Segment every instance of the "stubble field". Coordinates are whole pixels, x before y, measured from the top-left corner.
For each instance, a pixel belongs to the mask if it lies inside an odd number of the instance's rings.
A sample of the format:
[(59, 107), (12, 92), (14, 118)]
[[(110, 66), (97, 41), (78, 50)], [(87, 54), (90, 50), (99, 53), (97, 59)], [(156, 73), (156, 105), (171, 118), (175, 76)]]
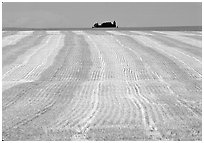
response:
[(89, 31), (3, 31), (2, 36), (2, 131), (3, 140), (202, 140), (202, 135), (202, 36), (202, 32), (192, 31), (114, 31), (109, 30), (103, 31), (91, 30)]

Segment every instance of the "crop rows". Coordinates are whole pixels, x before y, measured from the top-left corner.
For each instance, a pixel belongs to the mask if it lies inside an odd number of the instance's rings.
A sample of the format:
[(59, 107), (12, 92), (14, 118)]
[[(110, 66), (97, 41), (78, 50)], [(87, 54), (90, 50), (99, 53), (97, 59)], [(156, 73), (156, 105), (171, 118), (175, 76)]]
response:
[(2, 61), (3, 59), (2, 63), (3, 67), (4, 67), (14, 62), (19, 56), (23, 55), (26, 51), (34, 46), (37, 46), (35, 45), (40, 44), (43, 39), (44, 37), (45, 39), (46, 33), (42, 31), (43, 32), (39, 31), (35, 31), (34, 33), (33, 31), (33, 34), (24, 38), (14, 45), (10, 45), (6, 48), (3, 48), (2, 51), (4, 54), (2, 56)]
[(201, 140), (202, 134), (201, 127), (202, 123), (201, 119), (202, 115), (201, 103), (202, 87), (202, 65), (201, 42), (199, 39), (200, 33), (194, 32), (123, 31), (48, 31), (46, 32), (34, 32), (26, 38), (19, 38), (17, 33), (9, 33), (3, 38), (10, 37), (17, 37), (16, 43), (9, 43), (3, 51), (6, 54), (3, 57), (3, 93), (2, 97), (3, 119), (3, 138), (6, 140)]
[[(184, 43), (186, 43), (193, 46), (200, 48), (202, 48), (202, 42), (199, 40), (194, 39), (192, 38), (186, 37), (182, 35), (177, 34), (173, 33), (175, 34), (172, 34), (168, 32), (166, 35), (164, 32), (165, 35), (166, 36), (170, 38), (178, 40)], [(163, 33), (163, 32), (159, 32), (159, 33)]]
[(47, 36), (42, 43), (42, 45), (36, 46), (30, 50), (33, 50), (31, 51), (27, 51), (30, 53), (23, 54), (26, 56), (22, 59), (17, 59), (15, 62), (19, 64), (14, 64), (14, 66), (10, 69), (3, 73), (3, 81), (7, 82), (8, 80), (9, 82), (13, 81), (13, 84), (10, 85), (12, 86), (16, 84), (18, 84), (19, 81), (29, 81), (29, 82), (34, 80), (38, 79), (40, 74), (52, 63), (54, 55), (63, 45), (63, 35), (58, 36), (50, 35), (52, 36)]
[(32, 34), (34, 32), (32, 31), (21, 31), (16, 34), (4, 37), (2, 41), (2, 48), (6, 48), (11, 45), (15, 45), (17, 42), (26, 37)]

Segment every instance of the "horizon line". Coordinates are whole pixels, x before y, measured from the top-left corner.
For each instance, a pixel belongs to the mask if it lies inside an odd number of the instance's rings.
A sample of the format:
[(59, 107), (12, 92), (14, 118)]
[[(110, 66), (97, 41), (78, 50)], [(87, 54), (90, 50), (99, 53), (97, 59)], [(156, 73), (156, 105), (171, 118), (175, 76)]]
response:
[(2, 27), (2, 31), (21, 30), (92, 30), (90, 29), (97, 30), (102, 30), (106, 29), (119, 30), (165, 30), (169, 31), (168, 30), (172, 31), (174, 30), (179, 31), (177, 30), (183, 31), (181, 30), (192, 31), (202, 31), (202, 26), (155, 26), (151, 27), (126, 27), (110, 28), (100, 28), (84, 27), (78, 27), (56, 28), (38, 28), (22, 27)]

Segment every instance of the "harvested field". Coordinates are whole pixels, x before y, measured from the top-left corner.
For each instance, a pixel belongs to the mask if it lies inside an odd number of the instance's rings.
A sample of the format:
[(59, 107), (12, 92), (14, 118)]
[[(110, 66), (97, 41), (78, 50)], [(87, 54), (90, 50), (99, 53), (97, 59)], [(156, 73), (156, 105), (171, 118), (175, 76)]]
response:
[(89, 31), (5, 31), (2, 35), (2, 132), (3, 140), (15, 141), (18, 140), (63, 140), (135, 140), (202, 140), (202, 33), (194, 31), (127, 31), (91, 30)]

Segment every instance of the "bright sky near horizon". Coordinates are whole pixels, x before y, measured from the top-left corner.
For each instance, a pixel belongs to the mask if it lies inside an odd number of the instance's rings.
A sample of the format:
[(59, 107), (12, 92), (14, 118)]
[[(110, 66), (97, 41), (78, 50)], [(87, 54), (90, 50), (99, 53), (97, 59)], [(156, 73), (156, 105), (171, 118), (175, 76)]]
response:
[(12, 27), (35, 28), (66, 28), (91, 27), (96, 22), (101, 23), (104, 21), (116, 21), (119, 27), (143, 27), (166, 26), (202, 26), (202, 2), (186, 2), (188, 3), (180, 2), (182, 3), (174, 2), (165, 2), (161, 3), (157, 2), (144, 2), (146, 3), (138, 2), (131, 3), (129, 2), (126, 3), (122, 2), (107, 2), (109, 3), (101, 2), (84, 2), (86, 3), (80, 2), (73, 3), (69, 2), (34, 2), (23, 3), (21, 2), (16, 3), (14, 2), (4, 2), (2, 6), (2, 12), (3, 10), (2, 18), (3, 22), (2, 23), (3, 27)]

